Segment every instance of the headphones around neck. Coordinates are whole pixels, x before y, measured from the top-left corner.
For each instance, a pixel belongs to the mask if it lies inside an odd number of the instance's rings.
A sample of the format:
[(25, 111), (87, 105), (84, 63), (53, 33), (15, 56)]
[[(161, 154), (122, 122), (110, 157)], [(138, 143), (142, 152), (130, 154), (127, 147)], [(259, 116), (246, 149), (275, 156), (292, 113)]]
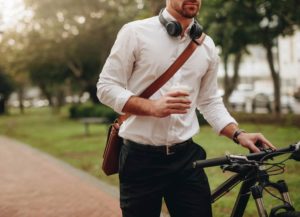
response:
[[(159, 16), (159, 20), (161, 23), (166, 29), (169, 35), (175, 37), (180, 36), (183, 30), (182, 27), (180, 23), (176, 21), (167, 21), (163, 16), (163, 14), (164, 8), (160, 11)], [(201, 25), (196, 21), (198, 20), (194, 19), (194, 22), (189, 32), (189, 35), (192, 40), (193, 40), (197, 39), (201, 37), (203, 31)]]

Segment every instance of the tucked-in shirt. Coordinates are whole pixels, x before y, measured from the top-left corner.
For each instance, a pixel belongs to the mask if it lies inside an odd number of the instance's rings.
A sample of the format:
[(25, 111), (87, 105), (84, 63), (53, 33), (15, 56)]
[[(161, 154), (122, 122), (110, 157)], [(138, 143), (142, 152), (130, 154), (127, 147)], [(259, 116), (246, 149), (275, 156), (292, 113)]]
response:
[[(202, 45), (198, 47), (187, 61), (166, 84), (149, 98), (153, 100), (158, 99), (170, 91), (173, 85), (185, 85), (189, 87), (189, 98), (192, 102), (187, 114), (173, 114), (164, 118), (131, 115), (122, 125), (119, 132), (121, 137), (143, 144), (160, 145), (168, 145), (182, 142), (190, 138), (199, 132), (199, 126), (196, 114), (196, 108), (200, 111), (211, 126), (218, 134), (226, 125), (236, 122), (228, 112), (224, 105), (221, 97), (218, 93), (217, 78), (218, 62), (219, 60), (213, 40), (207, 35)], [(187, 46), (191, 40), (188, 34), (191, 24), (183, 36), (175, 37), (169, 36), (164, 26), (159, 22), (159, 18), (156, 16), (147, 19), (134, 21), (124, 25), (120, 31), (112, 48), (111, 52), (104, 65), (97, 84), (97, 96), (102, 103), (112, 108), (117, 112), (121, 114), (124, 106), (131, 96), (138, 96), (174, 62)], [(162, 13), (167, 20), (175, 20), (166, 10)]]

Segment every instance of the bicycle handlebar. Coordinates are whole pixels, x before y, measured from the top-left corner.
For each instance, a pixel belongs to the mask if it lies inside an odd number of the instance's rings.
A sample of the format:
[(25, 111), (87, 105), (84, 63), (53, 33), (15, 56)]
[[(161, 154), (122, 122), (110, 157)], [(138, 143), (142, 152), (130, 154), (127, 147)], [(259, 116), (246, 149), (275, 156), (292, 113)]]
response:
[(218, 166), (226, 164), (229, 164), (233, 162), (243, 162), (245, 163), (251, 161), (249, 160), (256, 161), (260, 161), (262, 158), (264, 161), (273, 157), (288, 153), (299, 152), (300, 155), (300, 141), (297, 143), (284, 148), (278, 149), (274, 151), (269, 149), (261, 151), (261, 152), (249, 154), (250, 155), (227, 155), (223, 157), (213, 158), (206, 160), (200, 160), (193, 162), (193, 168), (202, 167), (202, 168), (207, 167)]

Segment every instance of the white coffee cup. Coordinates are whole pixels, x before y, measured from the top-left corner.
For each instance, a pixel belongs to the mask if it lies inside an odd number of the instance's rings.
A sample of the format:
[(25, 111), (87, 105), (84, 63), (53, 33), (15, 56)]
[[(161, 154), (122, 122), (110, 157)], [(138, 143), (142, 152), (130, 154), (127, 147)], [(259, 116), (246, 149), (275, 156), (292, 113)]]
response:
[[(188, 94), (190, 94), (191, 90), (192, 89), (188, 86), (186, 85), (177, 84), (173, 85), (170, 89), (169, 92), (173, 92), (178, 91), (184, 92)], [(189, 97), (187, 96), (185, 97), (183, 98), (185, 98)]]

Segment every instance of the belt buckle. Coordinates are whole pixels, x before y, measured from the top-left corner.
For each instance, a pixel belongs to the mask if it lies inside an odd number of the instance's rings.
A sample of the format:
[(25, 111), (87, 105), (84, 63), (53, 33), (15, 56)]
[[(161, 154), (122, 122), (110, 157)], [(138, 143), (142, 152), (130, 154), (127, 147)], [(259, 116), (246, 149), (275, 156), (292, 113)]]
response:
[(176, 153), (173, 151), (172, 152), (170, 148), (172, 147), (168, 145), (166, 145), (166, 146), (166, 155), (172, 155)]

